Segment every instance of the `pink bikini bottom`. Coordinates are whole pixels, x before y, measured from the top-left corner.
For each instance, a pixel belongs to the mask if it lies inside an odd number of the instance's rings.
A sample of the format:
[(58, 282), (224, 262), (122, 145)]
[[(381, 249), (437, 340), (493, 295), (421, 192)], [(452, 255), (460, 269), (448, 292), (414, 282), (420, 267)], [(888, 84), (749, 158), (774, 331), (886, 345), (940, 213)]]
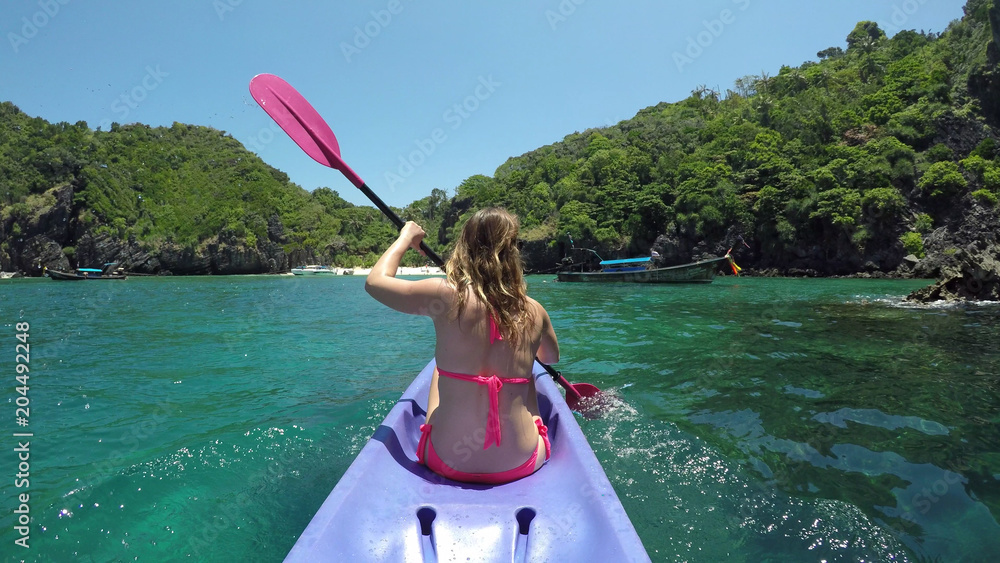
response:
[[(506, 471), (494, 473), (468, 473), (455, 470), (446, 464), (437, 454), (429, 439), (432, 426), (428, 424), (420, 425), (421, 436), (417, 448), (417, 454), (418, 462), (425, 465), (434, 472), (450, 479), (458, 481), (491, 484), (501, 484), (513, 481), (534, 473), (538, 453), (537, 446), (525, 463), (515, 468)], [(549, 460), (551, 447), (547, 434), (547, 427), (536, 417), (535, 422), (539, 435), (543, 438), (545, 449), (545, 460)]]

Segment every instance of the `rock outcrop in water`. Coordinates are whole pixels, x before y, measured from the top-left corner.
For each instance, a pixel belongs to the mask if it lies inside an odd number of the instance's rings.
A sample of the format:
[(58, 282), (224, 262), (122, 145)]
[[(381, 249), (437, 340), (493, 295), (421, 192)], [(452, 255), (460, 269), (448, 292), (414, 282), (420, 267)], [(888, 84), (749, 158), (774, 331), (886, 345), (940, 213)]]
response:
[(1000, 245), (982, 242), (970, 244), (968, 248), (957, 250), (953, 256), (953, 263), (942, 268), (942, 273), (938, 282), (930, 286), (913, 292), (905, 300), (913, 302), (928, 303), (937, 301), (978, 300), (1000, 301)]

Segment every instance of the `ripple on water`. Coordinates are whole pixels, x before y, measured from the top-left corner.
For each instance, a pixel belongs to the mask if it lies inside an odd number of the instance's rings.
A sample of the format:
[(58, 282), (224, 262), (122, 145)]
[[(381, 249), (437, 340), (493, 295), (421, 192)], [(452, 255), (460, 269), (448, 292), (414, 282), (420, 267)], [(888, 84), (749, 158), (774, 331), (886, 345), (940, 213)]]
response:
[[(619, 397), (622, 403), (602, 419), (583, 421), (584, 429), (634, 523), (640, 528), (658, 530), (642, 538), (653, 560), (735, 561), (800, 560), (804, 552), (812, 559), (834, 561), (910, 561), (905, 547), (853, 504), (829, 499), (801, 499), (782, 493), (696, 437), (671, 424), (652, 422), (626, 401), (626, 397)], [(749, 424), (744, 431), (753, 434)]]
[(910, 428), (928, 435), (936, 436), (949, 434), (948, 428), (939, 423), (912, 416), (888, 415), (876, 409), (864, 409), (842, 408), (834, 412), (816, 414), (812, 419), (842, 428), (847, 428), (847, 421), (893, 430), (900, 428)]
[[(888, 491), (875, 493), (868, 506), (854, 502), (847, 504), (858, 511), (870, 510), (864, 525), (891, 523), (899, 538), (914, 551), (936, 553), (958, 560), (974, 552), (985, 556), (992, 548), (976, 541), (976, 537), (999, 537), (1000, 527), (984, 505), (972, 497), (963, 485), (968, 480), (957, 473), (926, 463), (914, 463), (894, 451), (881, 451), (855, 444), (830, 442), (846, 435), (829, 435), (821, 429), (809, 443), (773, 436), (767, 432), (759, 414), (750, 408), (737, 411), (700, 411), (689, 416), (692, 422), (710, 425), (723, 432), (747, 457), (749, 465), (767, 479), (780, 478), (770, 468), (801, 462), (814, 469), (780, 477), (788, 485), (797, 486), (804, 493), (817, 493), (828, 496), (852, 481), (857, 487), (870, 488), (873, 481), (895, 483)], [(820, 413), (813, 419), (843, 429), (848, 420), (891, 430), (907, 427), (931, 436), (946, 436), (949, 430), (941, 424), (916, 417), (887, 415), (874, 409), (842, 409), (836, 413)], [(965, 522), (957, 533), (954, 524), (957, 519)]]
[(822, 392), (814, 390), (802, 388), (795, 387), (791, 385), (786, 385), (784, 389), (786, 393), (792, 394), (814, 399), (822, 398), (825, 396)]
[(222, 558), (227, 551), (216, 539), (225, 534), (228, 543), (275, 528), (270, 515), (283, 504), (277, 500), (288, 492), (288, 485), (301, 479), (302, 471), (311, 472), (312, 459), (322, 457), (323, 448), (316, 443), (317, 434), (293, 424), (286, 427), (258, 427), (239, 432), (224, 432), (217, 438), (177, 448), (171, 452), (147, 457), (149, 451), (130, 451), (99, 465), (100, 472), (90, 474), (38, 515), (38, 521), (46, 530), (46, 553), (55, 560), (93, 539), (94, 530), (104, 530), (105, 539), (87, 550), (102, 559), (128, 558), (129, 545), (141, 540), (161, 561), (184, 555), (205, 560)]

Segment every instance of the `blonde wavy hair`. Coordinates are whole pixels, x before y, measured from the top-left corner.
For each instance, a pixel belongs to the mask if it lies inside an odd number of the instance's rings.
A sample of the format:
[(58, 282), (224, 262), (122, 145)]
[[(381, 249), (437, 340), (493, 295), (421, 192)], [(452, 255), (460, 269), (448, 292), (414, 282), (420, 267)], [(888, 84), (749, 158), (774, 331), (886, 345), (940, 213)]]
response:
[(501, 208), (486, 208), (475, 213), (466, 223), (446, 265), (447, 280), (457, 289), (457, 299), (454, 310), (454, 318), (459, 318), (467, 304), (469, 287), (496, 321), (501, 334), (511, 347), (517, 348), (524, 330), (534, 318), (528, 302), (521, 258), (517, 243), (519, 222), (516, 216)]

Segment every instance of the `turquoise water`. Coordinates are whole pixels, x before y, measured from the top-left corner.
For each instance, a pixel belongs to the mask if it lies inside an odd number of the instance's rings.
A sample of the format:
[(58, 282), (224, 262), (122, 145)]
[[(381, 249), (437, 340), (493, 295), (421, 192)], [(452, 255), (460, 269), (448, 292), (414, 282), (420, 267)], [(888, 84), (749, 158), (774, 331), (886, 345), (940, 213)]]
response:
[[(925, 282), (860, 280), (718, 279), (711, 286), (597, 286), (553, 283), (540, 276), (530, 278), (531, 293), (549, 309), (564, 351), (561, 368), (571, 381), (594, 383), (617, 398), (608, 417), (579, 421), (654, 561), (993, 561), (1000, 548), (1000, 305), (907, 309), (899, 298)], [(4, 376), (0, 476), (0, 554), (11, 561), (279, 561), (408, 383), (428, 360), (434, 342), (429, 320), (384, 310), (364, 293), (362, 277), (330, 278), (254, 277), (136, 278), (124, 282), (58, 283), (47, 280), (3, 280), (0, 288), (0, 371)], [(30, 549), (15, 546), (17, 446), (11, 433), (30, 430)], [(30, 323), (30, 420), (27, 428), (15, 426), (15, 325)]]

